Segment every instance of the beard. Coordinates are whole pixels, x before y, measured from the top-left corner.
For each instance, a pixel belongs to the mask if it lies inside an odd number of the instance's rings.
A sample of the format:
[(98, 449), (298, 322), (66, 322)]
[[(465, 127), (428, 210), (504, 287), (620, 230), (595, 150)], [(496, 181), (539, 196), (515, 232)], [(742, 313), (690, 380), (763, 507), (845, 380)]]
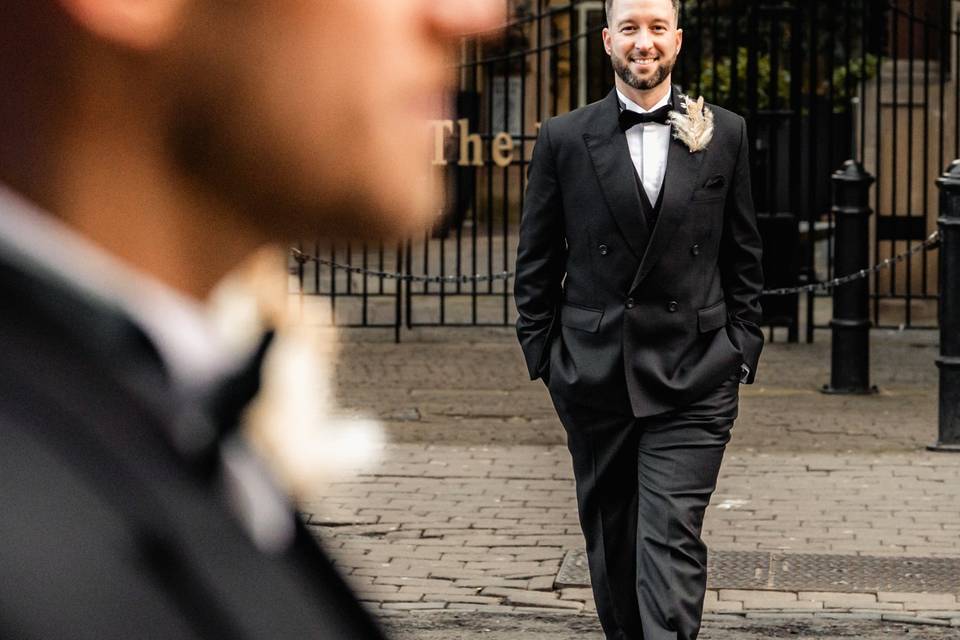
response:
[[(291, 150), (289, 140), (273, 134), (275, 130), (255, 106), (255, 101), (239, 90), (197, 81), (187, 84), (166, 122), (165, 142), (174, 170), (195, 195), (224, 206), (244, 227), (271, 241), (286, 242), (316, 235), (321, 228), (323, 236), (339, 240), (392, 239), (420, 232), (431, 224), (439, 197), (438, 182), (431, 181), (429, 174), (419, 173), (398, 186), (362, 171), (346, 176), (333, 170), (315, 167), (305, 172), (294, 171), (297, 154)], [(431, 153), (424, 153), (423, 164), (428, 167)], [(233, 87), (244, 87), (243, 82), (234, 79)]]
[(629, 67), (628, 61), (621, 57), (615, 51), (611, 55), (611, 60), (612, 66), (616, 74), (629, 86), (637, 90), (644, 91), (650, 90), (662, 84), (671, 74), (677, 59), (676, 55), (671, 59), (665, 61), (661, 58), (651, 76), (646, 79), (643, 79), (634, 74)]

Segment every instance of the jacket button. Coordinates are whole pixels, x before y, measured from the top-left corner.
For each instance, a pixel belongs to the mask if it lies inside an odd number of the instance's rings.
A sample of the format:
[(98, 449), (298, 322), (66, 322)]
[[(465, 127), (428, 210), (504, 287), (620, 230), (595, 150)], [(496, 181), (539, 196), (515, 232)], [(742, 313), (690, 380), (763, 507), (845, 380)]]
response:
[(697, 257), (700, 253), (700, 248), (698, 244), (696, 244), (692, 246), (690, 250), (692, 255)]
[(625, 307), (628, 309), (632, 309), (635, 305), (635, 303), (633, 299), (632, 298), (628, 298), (625, 303)]
[(670, 301), (667, 306), (667, 310), (672, 313), (678, 311), (679, 307), (679, 306), (678, 302), (674, 301)]
[(600, 244), (598, 248), (600, 255), (604, 256), (608, 254), (609, 252), (607, 245), (603, 244)]

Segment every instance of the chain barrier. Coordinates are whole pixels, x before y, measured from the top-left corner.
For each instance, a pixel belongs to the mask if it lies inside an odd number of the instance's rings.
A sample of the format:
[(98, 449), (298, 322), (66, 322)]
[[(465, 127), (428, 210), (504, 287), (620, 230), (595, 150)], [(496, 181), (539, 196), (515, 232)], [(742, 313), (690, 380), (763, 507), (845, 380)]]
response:
[[(423, 283), (450, 284), (507, 280), (514, 277), (515, 271), (505, 271), (489, 274), (438, 276), (422, 276), (369, 269), (342, 264), (307, 254), (297, 248), (291, 248), (291, 256), (300, 265), (309, 262), (354, 274), (408, 282)], [(764, 290), (762, 295), (775, 296), (822, 292), (870, 276), (905, 260), (922, 251), (938, 248), (940, 241), (939, 231), (935, 231), (922, 243), (901, 254), (885, 259), (873, 266), (831, 280), (798, 286)]]
[(856, 280), (862, 279), (890, 267), (894, 264), (902, 262), (920, 252), (939, 247), (940, 239), (939, 231), (935, 231), (929, 235), (925, 241), (905, 252), (883, 260), (875, 265), (828, 281), (813, 283), (794, 287), (765, 290), (762, 294), (770, 296), (789, 295), (803, 293), (814, 293), (828, 290)]
[(296, 248), (291, 248), (291, 255), (297, 263), (302, 265), (307, 262), (312, 262), (346, 272), (371, 277), (417, 283), (438, 283), (453, 284), (485, 281), (508, 280), (516, 274), (512, 271), (504, 271), (492, 274), (459, 275), (443, 276), (422, 276), (362, 268), (349, 265), (345, 265), (307, 254)]

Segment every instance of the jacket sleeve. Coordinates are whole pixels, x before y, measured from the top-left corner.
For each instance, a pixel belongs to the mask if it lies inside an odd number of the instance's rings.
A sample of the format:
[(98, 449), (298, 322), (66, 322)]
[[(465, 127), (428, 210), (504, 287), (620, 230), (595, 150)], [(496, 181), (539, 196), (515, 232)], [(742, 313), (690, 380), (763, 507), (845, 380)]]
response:
[(740, 141), (732, 183), (726, 199), (719, 261), (728, 315), (727, 331), (732, 343), (743, 353), (743, 362), (751, 369), (745, 383), (753, 383), (764, 339), (760, 324), (762, 317), (760, 297), (763, 288), (762, 245), (752, 195), (748, 152), (749, 140), (745, 121), (741, 118)]
[(541, 127), (531, 160), (521, 220), (514, 291), (518, 313), (517, 332), (531, 379), (535, 379), (544, 374), (549, 344), (559, 310), (562, 294), (562, 281), (565, 269), (566, 249), (564, 230), (561, 193), (549, 131), (549, 121), (545, 121)]

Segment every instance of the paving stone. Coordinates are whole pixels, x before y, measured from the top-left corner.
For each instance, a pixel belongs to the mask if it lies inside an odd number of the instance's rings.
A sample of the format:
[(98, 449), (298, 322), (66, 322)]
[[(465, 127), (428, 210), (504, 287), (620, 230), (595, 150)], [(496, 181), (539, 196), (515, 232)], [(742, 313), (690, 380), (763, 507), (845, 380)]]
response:
[(903, 611), (904, 607), (903, 603), (889, 602), (876, 602), (866, 605), (858, 605), (849, 609), (853, 612), (886, 611)]
[(955, 609), (947, 610), (928, 610), (918, 609), (916, 610), (910, 609), (909, 612), (918, 616), (922, 617), (945, 618), (949, 619), (957, 617), (960, 617), (960, 611)]
[(407, 594), (375, 592), (367, 592), (361, 589), (355, 592), (357, 598), (363, 601), (369, 601), (386, 603), (395, 602), (409, 602), (419, 600), (419, 598), (412, 597)]
[(590, 601), (594, 598), (592, 589), (582, 588), (565, 588), (560, 590), (560, 596), (562, 599), (573, 600)]
[(453, 586), (452, 582), (448, 580), (429, 578), (414, 578), (406, 576), (384, 576), (373, 579), (373, 585), (390, 585), (395, 587), (406, 586)]
[(498, 605), (501, 600), (500, 598), (479, 596), (475, 595), (445, 595), (443, 601), (450, 603), (463, 603), (470, 604), (493, 605)]
[[(565, 549), (559, 548), (540, 548), (533, 551), (522, 551), (514, 554), (514, 557), (519, 561), (561, 560), (565, 553)], [(491, 553), (499, 553), (508, 550), (504, 548), (490, 548)]]
[(554, 583), (554, 576), (550, 575), (542, 576), (532, 578), (529, 582), (528, 588), (531, 590), (540, 591), (552, 591)]
[(512, 575), (522, 575), (529, 571), (532, 576), (544, 575), (543, 571), (544, 567), (538, 563), (526, 562), (515, 562), (508, 559), (501, 561), (472, 561), (466, 563), (465, 569), (470, 570), (495, 571), (501, 574), (505, 577)]
[(796, 601), (797, 602), (784, 601), (782, 602), (770, 601), (764, 598), (751, 599), (747, 598), (742, 601), (744, 610), (778, 610), (805, 611), (822, 610), (822, 603), (808, 601), (804, 602)]
[(940, 626), (950, 626), (950, 621), (942, 619), (913, 616), (903, 614), (883, 613), (882, 620), (890, 622), (895, 622), (911, 624), (922, 624)]
[(957, 600), (954, 594), (916, 593), (879, 592), (877, 595), (879, 602), (900, 602), (911, 608), (942, 609), (957, 606)]
[(570, 615), (575, 615), (581, 612), (582, 608), (574, 607), (558, 608), (535, 606), (515, 606), (514, 611), (518, 613), (526, 613), (530, 614), (545, 613), (553, 615), (563, 614)]
[(475, 571), (457, 568), (451, 568), (446, 568), (429, 569), (427, 572), (430, 578), (451, 580), (470, 579), (482, 578), (482, 573)]
[(764, 591), (725, 589), (720, 588), (718, 592), (718, 597), (720, 601), (729, 600), (735, 600), (744, 601), (749, 600), (753, 602), (764, 602), (772, 604), (781, 603), (779, 604), (797, 602), (799, 596), (794, 592)]
[(743, 612), (743, 602), (734, 600), (723, 601), (706, 602), (704, 606), (704, 610), (716, 613), (724, 613)]
[(505, 598), (507, 603), (519, 606), (530, 606), (565, 609), (571, 609), (578, 610), (582, 608), (582, 603), (560, 600), (555, 593), (529, 591), (508, 589), (487, 588), (482, 591), (482, 595), (491, 596), (500, 596)]
[(532, 571), (524, 571), (513, 573), (502, 573), (503, 577), (510, 579), (523, 579), (530, 580), (541, 577), (548, 577), (552, 579), (556, 574), (559, 568), (559, 562), (557, 565), (552, 567), (546, 567)]
[(821, 592), (798, 592), (798, 600), (803, 601), (821, 601), (824, 608), (849, 608), (861, 606), (868, 606), (878, 602), (876, 594)]
[(471, 611), (500, 614), (506, 614), (514, 612), (514, 607), (506, 605), (488, 605), (454, 602), (450, 602), (447, 606), (447, 610)]
[(393, 593), (399, 592), (399, 587), (395, 585), (371, 583), (361, 585), (357, 585), (356, 589), (368, 594)]
[(398, 593), (411, 596), (411, 600), (426, 599), (426, 596), (473, 596), (478, 594), (479, 588), (466, 588), (447, 585), (448, 586), (401, 586)]
[(381, 609), (388, 610), (410, 611), (415, 610), (442, 610), (446, 608), (447, 604), (444, 602), (408, 602), (404, 603), (400, 602), (388, 602), (381, 605)]
[(849, 620), (882, 620), (882, 613), (878, 611), (876, 612), (841, 612), (822, 611), (814, 613), (814, 617), (830, 619)]
[(720, 622), (724, 623), (740, 618), (741, 620), (745, 616), (741, 614), (730, 614), (708, 613), (704, 613), (701, 619), (705, 622)]
[[(493, 586), (485, 587), (481, 590), (480, 595), (486, 596), (503, 597), (505, 598), (511, 595), (529, 593), (527, 589)], [(545, 594), (551, 598), (556, 598), (557, 594)]]

